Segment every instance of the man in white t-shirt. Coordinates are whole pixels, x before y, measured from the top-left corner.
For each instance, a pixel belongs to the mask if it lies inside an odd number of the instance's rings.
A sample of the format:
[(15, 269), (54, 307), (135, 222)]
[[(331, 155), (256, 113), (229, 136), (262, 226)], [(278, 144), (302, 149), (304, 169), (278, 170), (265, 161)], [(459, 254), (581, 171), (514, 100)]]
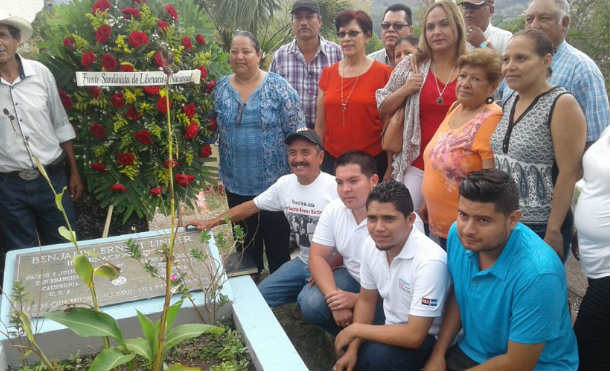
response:
[[(434, 344), (434, 336), (438, 331), (449, 281), (445, 251), (416, 228), (413, 228), (416, 219), (410, 195), (404, 184), (394, 181), (380, 183), (373, 189), (367, 198), (367, 226), (370, 236), (365, 243), (362, 252), (360, 278), (361, 288), (354, 311), (353, 324), (342, 330), (336, 337), (335, 346), (339, 358), (334, 366), (334, 370), (388, 370), (421, 369)], [(383, 299), (383, 306), (385, 314), (385, 325), (371, 325), (379, 296)]]
[[(369, 236), (366, 224), (366, 198), (379, 179), (374, 158), (360, 151), (347, 151), (336, 160), (336, 180), (339, 197), (326, 206), (319, 219), (312, 241), (309, 262), (312, 282), (301, 289), (297, 300), (305, 321), (319, 326), (335, 336), (344, 327), (352, 323), (352, 312), (360, 290), (360, 259), (362, 243)], [(380, 313), (382, 318), (383, 309)]]

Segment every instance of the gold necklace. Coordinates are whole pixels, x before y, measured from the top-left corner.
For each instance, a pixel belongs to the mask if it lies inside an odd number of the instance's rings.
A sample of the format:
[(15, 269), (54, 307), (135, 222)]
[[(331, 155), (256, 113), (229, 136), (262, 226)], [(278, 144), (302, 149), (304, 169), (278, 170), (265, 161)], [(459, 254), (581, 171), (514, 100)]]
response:
[[(342, 117), (342, 124), (344, 128), (345, 126), (345, 112), (347, 109), (348, 102), (352, 95), (359, 80), (360, 75), (358, 75), (354, 84), (350, 92), (345, 101), (343, 100), (344, 96), (343, 80), (343, 76), (339, 72), (340, 78), (340, 98)], [(345, 66), (344, 69), (345, 71)]]
[(454, 66), (451, 71), (449, 76), (449, 80), (445, 83), (443, 88), (442, 90), (439, 88), (438, 79), (433, 70), (433, 75), (434, 79), (436, 88), (438, 94), (438, 98), (436, 99), (436, 103), (440, 105), (444, 103), (443, 95), (447, 87), (452, 81), (451, 77), (452, 77), (456, 67)]

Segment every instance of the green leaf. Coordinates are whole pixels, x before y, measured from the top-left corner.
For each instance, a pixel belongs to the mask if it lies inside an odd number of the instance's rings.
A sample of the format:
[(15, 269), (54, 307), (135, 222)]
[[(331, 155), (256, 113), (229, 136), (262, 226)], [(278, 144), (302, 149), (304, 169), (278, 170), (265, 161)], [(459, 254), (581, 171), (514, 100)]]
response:
[(61, 193), (59, 193), (55, 194), (55, 201), (57, 209), (62, 212), (64, 211), (64, 209), (62, 201), (63, 195), (67, 187), (64, 187)]
[(65, 239), (68, 241), (73, 242), (77, 241), (76, 240), (76, 236), (75, 233), (70, 231), (64, 226), (60, 226), (58, 229), (58, 233)]
[(93, 361), (90, 366), (90, 370), (110, 370), (120, 365), (127, 363), (135, 357), (135, 353), (124, 354), (117, 348), (107, 348), (98, 354)]
[(197, 371), (201, 370), (201, 369), (197, 367), (193, 367), (185, 366), (178, 362), (178, 363), (171, 364), (167, 369), (167, 370), (172, 371), (178, 371), (182, 370), (187, 371)]
[(81, 279), (88, 287), (92, 287), (93, 277), (93, 267), (89, 261), (88, 257), (82, 253), (78, 255), (74, 256), (73, 261), (75, 270)]
[(157, 340), (158, 331), (158, 327), (146, 316), (137, 310), (137, 315), (141, 326), (142, 332), (146, 339), (149, 347), (151, 351), (152, 355), (156, 354), (158, 346)]
[(135, 353), (152, 362), (153, 360), (153, 354), (147, 340), (141, 337), (136, 338), (126, 339), (125, 342), (127, 349)]
[(33, 334), (31, 322), (29, 317), (26, 313), (22, 312), (19, 312), (18, 316), (22, 326), (27, 338), (30, 342), (31, 343), (35, 343), (34, 335)]
[(114, 318), (107, 314), (102, 312), (97, 312), (88, 308), (67, 308), (69, 309), (55, 311), (46, 313), (42, 316), (64, 325), (69, 328), (78, 335), (82, 337), (107, 336), (111, 337), (124, 346), (123, 336)]
[(166, 328), (166, 334), (168, 333), (169, 329), (171, 329), (176, 316), (178, 313), (183, 303), (183, 300), (179, 300), (179, 301), (170, 306), (167, 313)]
[(98, 275), (99, 276), (107, 278), (112, 281), (118, 277), (120, 272), (120, 268), (112, 264), (107, 262), (98, 267), (94, 270), (94, 274)]
[(204, 333), (210, 333), (219, 334), (224, 332), (224, 328), (205, 324), (184, 324), (171, 329), (167, 335), (165, 350), (166, 352), (174, 346), (186, 340), (199, 336)]

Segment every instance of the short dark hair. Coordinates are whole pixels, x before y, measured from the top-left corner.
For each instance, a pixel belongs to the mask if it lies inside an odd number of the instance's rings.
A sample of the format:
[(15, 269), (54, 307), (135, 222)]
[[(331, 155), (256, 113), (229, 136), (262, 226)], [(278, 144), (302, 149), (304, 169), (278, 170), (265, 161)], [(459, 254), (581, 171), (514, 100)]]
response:
[(361, 171), (365, 176), (369, 178), (377, 173), (377, 167), (375, 159), (371, 156), (361, 151), (352, 150), (346, 152), (339, 156), (335, 162), (335, 169), (341, 166), (345, 166), (351, 164), (359, 165)]
[(361, 10), (347, 10), (340, 13), (336, 16), (335, 21), (336, 31), (338, 32), (340, 28), (345, 26), (353, 20), (357, 22), (363, 33), (371, 38), (372, 32), (372, 21), (369, 15), (365, 12)]
[(248, 31), (237, 30), (234, 34), (232, 38), (232, 42), (236, 37), (241, 36), (245, 37), (249, 39), (250, 39), (256, 52), (259, 53), (260, 51), (260, 46), (258, 41), (255, 35), (252, 33)]
[(407, 218), (413, 211), (413, 202), (409, 191), (404, 184), (394, 180), (380, 183), (371, 190), (366, 202), (367, 210), (370, 203), (374, 201), (381, 203), (392, 203), (398, 211), (402, 213)]
[(398, 39), (395, 43), (394, 45), (395, 47), (402, 43), (402, 42), (406, 42), (410, 44), (415, 48), (417, 49), (419, 40), (419, 37), (415, 35), (411, 34), (412, 35), (403, 36)]
[[(543, 57), (548, 54), (552, 55), (554, 54), (554, 50), (552, 42), (545, 32), (535, 29), (526, 29), (528, 30), (523, 30), (516, 33), (510, 38), (513, 39), (519, 36), (525, 37), (531, 40), (534, 44), (534, 51), (538, 56)], [(552, 70), (550, 65), (548, 71), (548, 76), (551, 76)]]
[(412, 26), (412, 12), (411, 8), (404, 4), (400, 3), (396, 3), (387, 7), (383, 14), (384, 18), (388, 12), (393, 12), (404, 11), (406, 14), (406, 20), (409, 26)]
[(500, 170), (494, 169), (483, 169), (469, 173), (459, 186), (459, 195), (471, 201), (486, 203), (494, 203), (496, 211), (503, 213), (504, 215), (508, 215), (512, 212), (519, 209), (519, 193), (517, 185), (510, 175)]

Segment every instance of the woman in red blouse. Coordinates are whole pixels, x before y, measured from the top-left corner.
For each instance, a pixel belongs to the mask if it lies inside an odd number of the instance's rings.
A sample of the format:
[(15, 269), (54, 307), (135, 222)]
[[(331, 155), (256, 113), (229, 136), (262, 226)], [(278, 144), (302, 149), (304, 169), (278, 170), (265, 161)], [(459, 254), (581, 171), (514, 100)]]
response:
[(372, 34), (372, 20), (364, 11), (347, 10), (341, 13), (334, 19), (340, 46), (344, 56), (343, 60), (324, 69), (320, 78), (315, 129), (323, 141), (325, 157), (321, 170), (334, 174), (334, 160), (345, 152), (351, 150), (360, 150), (376, 158), (380, 179), (384, 174), (390, 160), (381, 147), (381, 137), (382, 125), (377, 108), (375, 96), (376, 90), (384, 87), (392, 71), (391, 67), (367, 57), (364, 50)]

